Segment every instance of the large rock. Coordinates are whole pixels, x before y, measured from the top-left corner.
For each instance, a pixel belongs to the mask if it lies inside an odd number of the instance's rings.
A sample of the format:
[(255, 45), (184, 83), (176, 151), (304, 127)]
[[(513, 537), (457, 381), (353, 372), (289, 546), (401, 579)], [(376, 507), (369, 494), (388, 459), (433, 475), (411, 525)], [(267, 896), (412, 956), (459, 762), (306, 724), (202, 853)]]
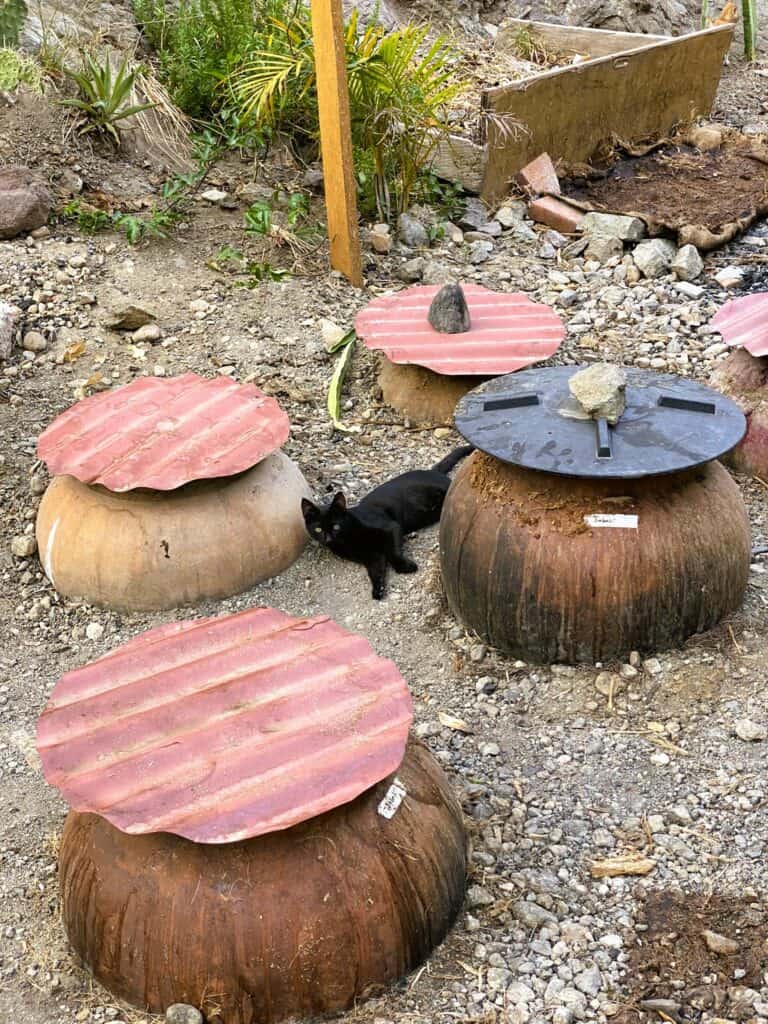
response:
[(633, 258), (636, 266), (646, 278), (653, 278), (661, 276), (669, 271), (672, 263), (677, 255), (677, 246), (669, 240), (660, 238), (654, 238), (637, 245), (633, 252)]
[(10, 358), (12, 353), (15, 329), (16, 325), (16, 309), (7, 303), (0, 301), (0, 361), (4, 361)]
[(593, 419), (605, 419), (612, 424), (617, 423), (625, 407), (626, 375), (620, 367), (605, 363), (599, 363), (576, 373), (569, 379), (569, 390), (586, 414)]
[(682, 247), (678, 252), (671, 264), (671, 268), (679, 280), (690, 282), (699, 277), (703, 270), (704, 265), (701, 257), (695, 246), (689, 244)]
[(140, 40), (140, 34), (129, 3), (124, 0), (103, 0), (95, 4), (84, 3), (80, 0), (40, 0), (39, 4), (29, 4), (30, 9), (20, 38), (21, 48), (36, 52), (44, 42), (49, 46), (82, 46), (91, 42), (96, 35), (109, 33), (109, 39), (118, 49), (134, 51)]
[(565, 20), (568, 24), (609, 30), (653, 34), (674, 34), (693, 31), (699, 27), (692, 3), (685, 3), (678, 0), (657, 0), (653, 3), (643, 0), (568, 0), (564, 7)]
[(8, 166), (0, 169), (0, 239), (5, 240), (14, 238), (43, 226), (46, 222), (50, 213), (51, 201), (50, 192), (44, 183), (37, 178), (29, 168), (22, 166)]
[(428, 317), (429, 322), (434, 329), (441, 333), (454, 334), (468, 332), (471, 326), (469, 309), (462, 289), (459, 284), (447, 284), (435, 296), (429, 308)]
[(429, 237), (427, 232), (423, 225), (414, 217), (406, 213), (402, 213), (399, 217), (397, 223), (399, 240), (406, 246), (413, 249), (426, 248), (429, 246)]
[(614, 214), (598, 212), (588, 212), (580, 224), (580, 229), (583, 234), (592, 236), (617, 238), (623, 241), (638, 241), (645, 236), (645, 224), (638, 218), (620, 214)]

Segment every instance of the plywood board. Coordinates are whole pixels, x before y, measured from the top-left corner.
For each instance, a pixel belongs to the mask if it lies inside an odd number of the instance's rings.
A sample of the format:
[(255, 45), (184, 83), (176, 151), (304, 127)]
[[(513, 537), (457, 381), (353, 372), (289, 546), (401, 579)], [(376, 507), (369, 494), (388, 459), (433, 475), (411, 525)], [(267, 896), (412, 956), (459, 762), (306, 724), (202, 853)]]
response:
[(516, 19), (506, 19), (499, 28), (495, 45), (498, 50), (513, 50), (516, 36), (521, 29), (541, 38), (550, 49), (587, 55), (594, 58), (610, 55), (632, 50), (658, 42), (666, 42), (669, 37), (636, 33), (617, 32), (560, 25)]
[(513, 139), (490, 117), (488, 127), (488, 161), (482, 189), (483, 198), (491, 204), (506, 195), (516, 172), (545, 150), (555, 160), (576, 163), (588, 161), (602, 144), (617, 137), (629, 142), (662, 137), (679, 125), (710, 113), (721, 74), (722, 62), (732, 39), (733, 26), (729, 25), (710, 29), (544, 73), (531, 79), (486, 91), (483, 98), (484, 108), (499, 117), (512, 119), (522, 127)]

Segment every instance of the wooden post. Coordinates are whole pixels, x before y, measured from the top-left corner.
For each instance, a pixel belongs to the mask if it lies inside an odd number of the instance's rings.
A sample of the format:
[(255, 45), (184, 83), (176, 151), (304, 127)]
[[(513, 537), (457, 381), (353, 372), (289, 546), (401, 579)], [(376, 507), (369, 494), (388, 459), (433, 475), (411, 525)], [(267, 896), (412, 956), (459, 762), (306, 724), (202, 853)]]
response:
[(348, 88), (346, 69), (343, 16), (341, 0), (311, 0), (312, 27), (314, 42), (322, 160), (331, 266), (344, 274), (353, 285), (360, 287), (363, 282), (357, 215)]

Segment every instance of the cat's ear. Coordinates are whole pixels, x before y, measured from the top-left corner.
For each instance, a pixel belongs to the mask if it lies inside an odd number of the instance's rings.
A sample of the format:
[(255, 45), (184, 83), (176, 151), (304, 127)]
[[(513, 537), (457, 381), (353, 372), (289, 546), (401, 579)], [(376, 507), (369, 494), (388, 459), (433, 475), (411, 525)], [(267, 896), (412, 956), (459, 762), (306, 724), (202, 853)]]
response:
[(341, 490), (335, 494), (330, 507), (342, 510), (346, 510), (347, 506), (346, 498), (343, 492)]
[(313, 513), (317, 513), (317, 508), (312, 501), (302, 497), (301, 502), (301, 508), (305, 519)]

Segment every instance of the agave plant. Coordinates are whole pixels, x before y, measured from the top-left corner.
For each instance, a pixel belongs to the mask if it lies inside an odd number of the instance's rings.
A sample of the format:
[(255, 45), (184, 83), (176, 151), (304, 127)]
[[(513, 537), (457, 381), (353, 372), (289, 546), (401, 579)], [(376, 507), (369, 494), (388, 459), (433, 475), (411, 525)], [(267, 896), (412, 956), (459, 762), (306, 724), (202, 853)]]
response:
[[(388, 33), (379, 25), (368, 25), (360, 34), (357, 12), (353, 12), (345, 31), (346, 58), (353, 140), (356, 149), (365, 153), (372, 161), (375, 198), (379, 217), (389, 219), (394, 211), (390, 188), (394, 185), (396, 196), (395, 211), (406, 209), (420, 170), (448, 130), (446, 115), (448, 105), (465, 87), (451, 79), (453, 52), (443, 37), (426, 46), (427, 29), (412, 25)], [(274, 20), (264, 45), (233, 79), (231, 85), (245, 115), (252, 115), (259, 123), (290, 128), (317, 137), (318, 125), (315, 85), (315, 56), (309, 11), (301, 6), (290, 23)]]
[(83, 65), (79, 71), (67, 69), (67, 74), (78, 86), (80, 97), (61, 101), (62, 105), (71, 107), (81, 112), (83, 116), (82, 134), (93, 131), (110, 137), (117, 144), (120, 140), (118, 122), (153, 107), (152, 103), (126, 105), (131, 95), (135, 81), (141, 69), (137, 67), (131, 68), (129, 58), (124, 58), (117, 71), (113, 72), (109, 56), (105, 55), (101, 64), (93, 55), (87, 54), (83, 56)]

